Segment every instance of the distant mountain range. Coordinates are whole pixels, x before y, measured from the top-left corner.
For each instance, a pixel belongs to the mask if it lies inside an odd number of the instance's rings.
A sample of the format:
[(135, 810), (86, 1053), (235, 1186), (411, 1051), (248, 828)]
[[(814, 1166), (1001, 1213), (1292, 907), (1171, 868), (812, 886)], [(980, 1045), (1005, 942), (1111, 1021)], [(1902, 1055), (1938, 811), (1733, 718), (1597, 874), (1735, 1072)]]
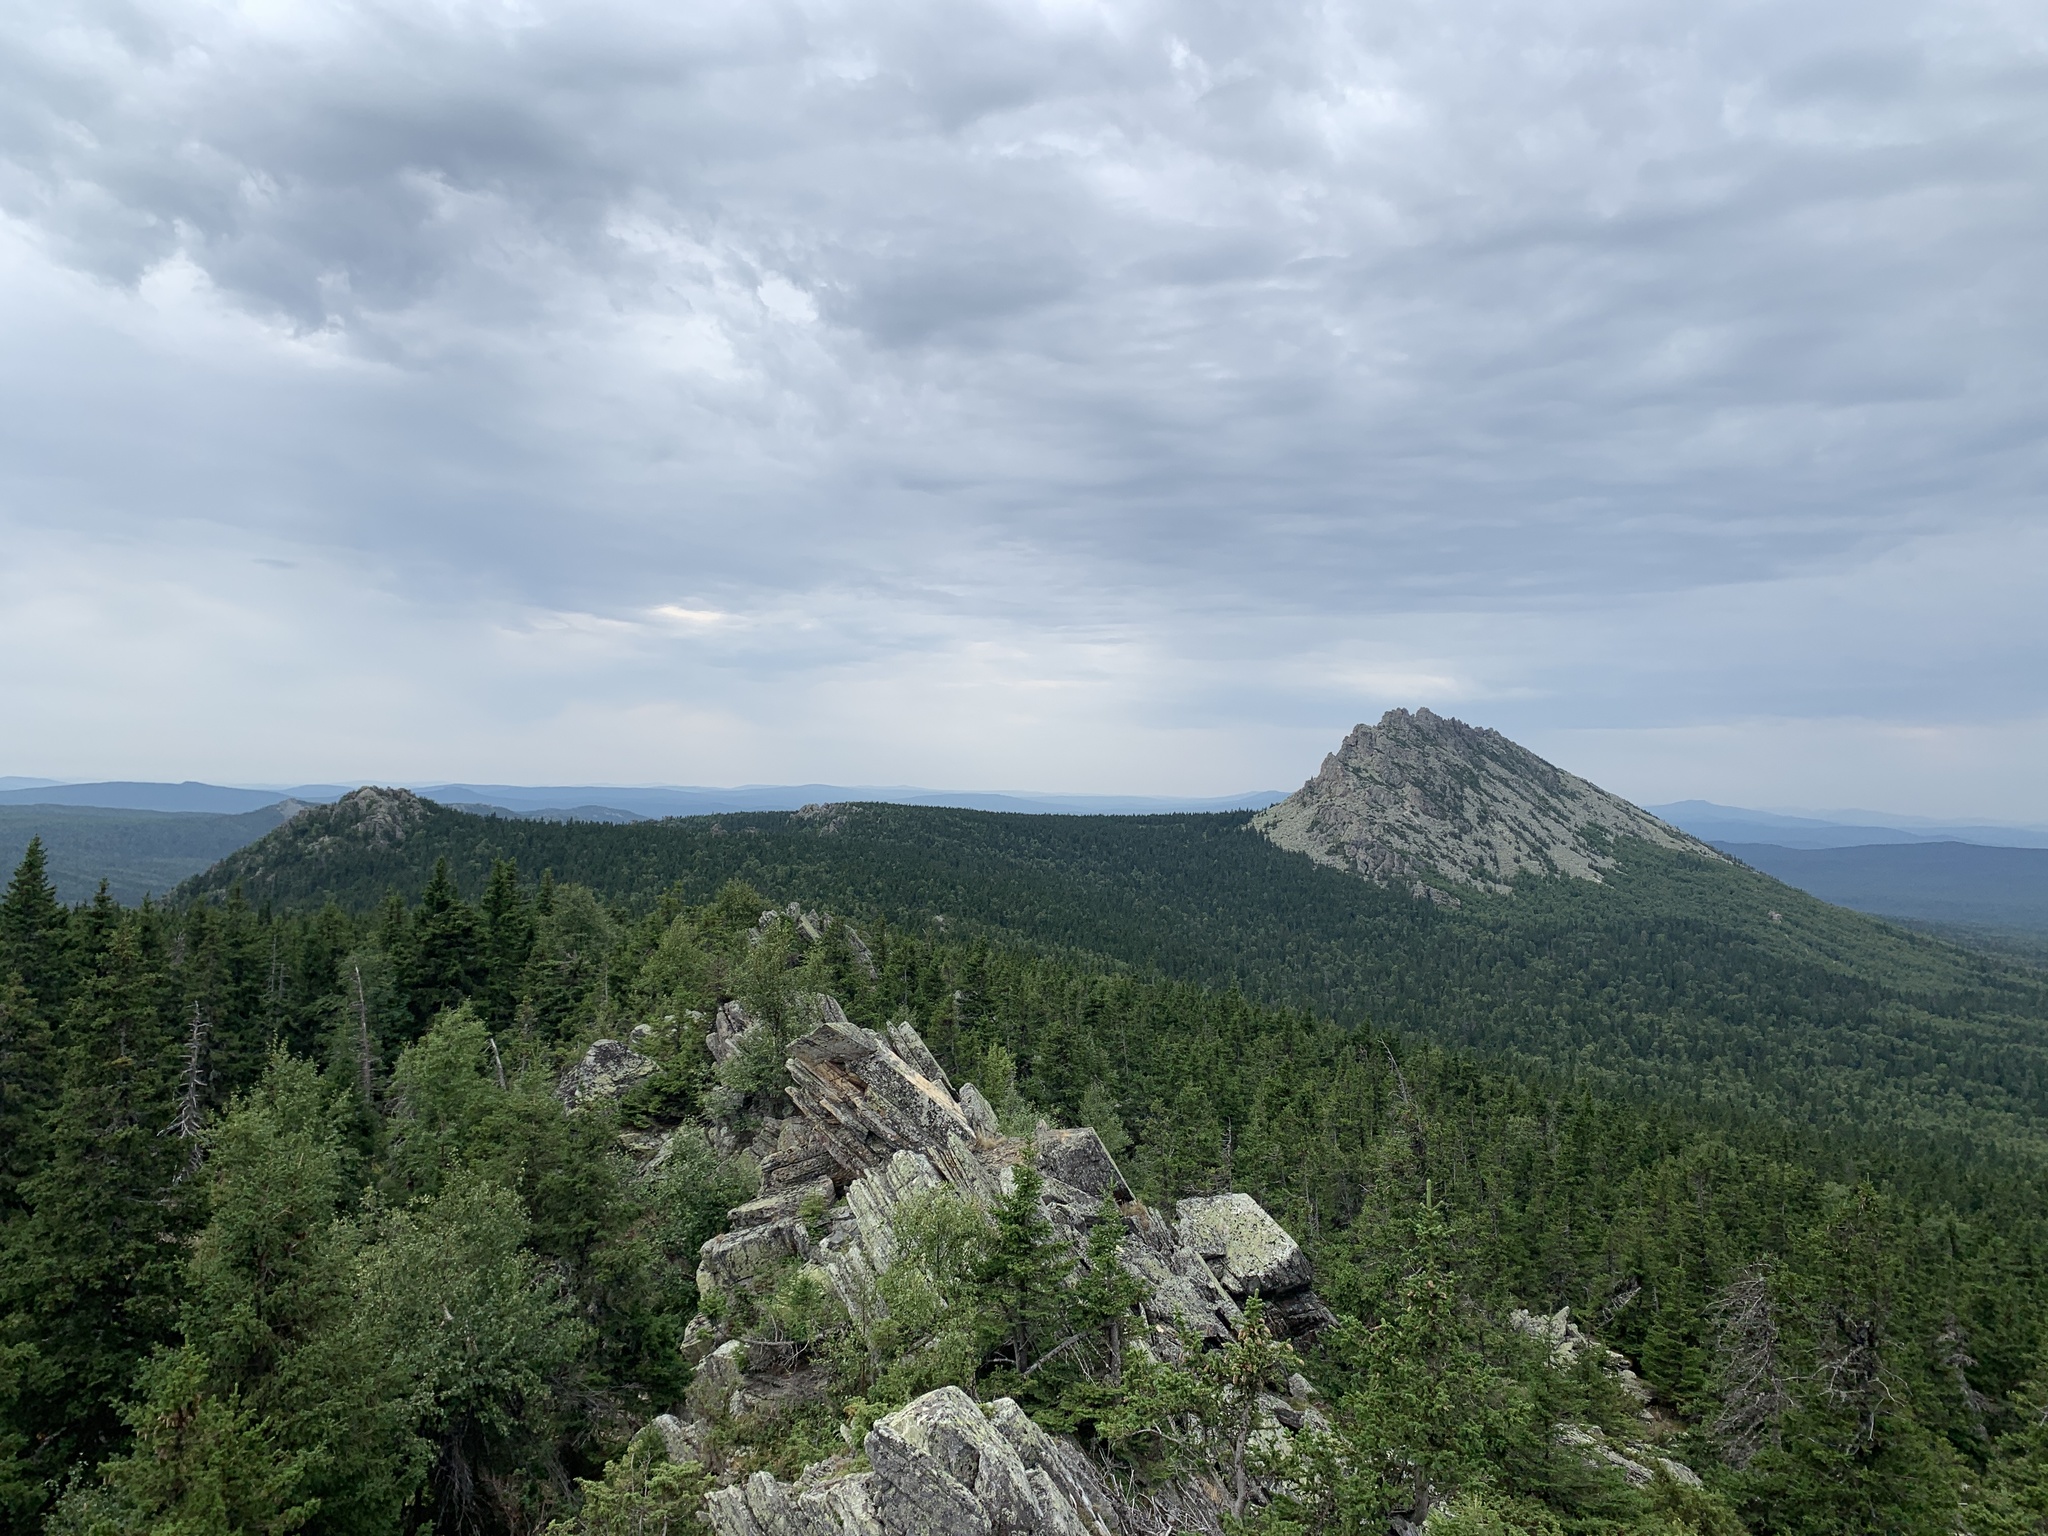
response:
[[(784, 785), (619, 787), (443, 783), (412, 786), (422, 796), (468, 813), (522, 820), (629, 823), (662, 818), (796, 810), (806, 805), (857, 802), (1067, 815), (1190, 813), (1272, 809), (1260, 822), (1277, 841), (1330, 863), (1440, 890), (1495, 884), (1521, 866), (1575, 868), (1584, 859), (1547, 824), (1553, 808), (1571, 822), (1611, 823), (1643, 837), (1641, 811), (1545, 764), (1562, 799), (1551, 809), (1487, 787), (1536, 780), (1514, 744), (1420, 711), (1362, 730), (1294, 797), (1267, 790), (1210, 799), (933, 790), (911, 786)], [(1689, 800), (1644, 808), (1661, 822), (1823, 900), (1879, 915), (1969, 927), (2048, 933), (2048, 828), (1938, 821), (1856, 811), (1795, 815)], [(270, 787), (135, 781), (79, 783), (0, 777), (0, 857), (11, 863), (31, 835), (42, 834), (65, 899), (84, 899), (104, 874), (116, 899), (133, 902), (148, 890), (161, 894), (274, 827), (301, 804), (331, 804), (354, 787), (328, 784)], [(1454, 746), (1478, 797), (1439, 827), (1467, 818), (1485, 834), (1415, 842), (1404, 759), (1424, 749), (1437, 758)], [(1403, 796), (1391, 798), (1372, 787), (1382, 779), (1402, 781)]]
[[(459, 783), (402, 785), (431, 800), (473, 812), (545, 819), (621, 822), (676, 816), (795, 810), (816, 803), (873, 802), (1043, 814), (1147, 814), (1258, 810), (1283, 798), (1282, 791), (1257, 791), (1211, 798), (1053, 794), (1024, 791), (942, 791), (911, 786), (753, 785), (721, 788), (678, 786), (530, 786)], [(43, 780), (0, 778), (0, 805), (59, 805), (131, 810), (236, 814), (291, 800), (306, 804), (331, 804), (356, 785), (314, 784), (279, 788), (223, 786), (194, 781), (171, 783), (127, 781), (64, 784)]]
[(1766, 844), (1792, 849), (1826, 849), (1859, 846), (1959, 842), (1998, 847), (2048, 848), (2048, 827), (1950, 822), (1851, 811), (1825, 816), (1800, 816), (1725, 806), (1698, 799), (1644, 807), (1662, 820), (1705, 841), (1716, 843)]

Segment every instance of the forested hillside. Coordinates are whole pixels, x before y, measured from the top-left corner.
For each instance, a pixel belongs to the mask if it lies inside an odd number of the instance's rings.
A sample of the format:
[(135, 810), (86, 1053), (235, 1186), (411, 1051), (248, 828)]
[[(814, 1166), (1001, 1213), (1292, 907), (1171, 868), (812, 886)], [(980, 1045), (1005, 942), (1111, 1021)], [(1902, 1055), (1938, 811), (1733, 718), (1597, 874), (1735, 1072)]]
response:
[[(698, 1021), (730, 997), (772, 1018), (794, 988), (829, 990), (861, 1024), (911, 1019), (947, 1066), (1023, 1112), (1095, 1126), (1149, 1200), (1235, 1187), (1255, 1193), (1309, 1248), (1325, 1299), (1351, 1321), (1305, 1358), (1332, 1401), (1331, 1503), (1248, 1510), (1255, 1530), (1385, 1530), (1394, 1486), (1425, 1466), (1448, 1532), (2023, 1532), (2046, 1520), (2048, 1244), (2039, 1174), (1979, 1167), (1961, 1207), (1929, 1193), (1937, 1179), (1850, 1180), (1791, 1120), (1734, 1135), (1690, 1093), (1601, 1095), (1360, 1021), (1373, 1001), (1479, 996), (1511, 1014), (1521, 977), (1552, 977), (1544, 1006), (1600, 1022), (1606, 985), (1675, 1001), (1838, 980), (1841, 1019), (1904, 1005), (1856, 970), (1889, 963), (1955, 1029), (1979, 994), (2024, 1021), (2032, 994), (1954, 954), (1811, 913), (1745, 928), (1733, 894), (1687, 929), (1657, 908), (1697, 872), (1655, 863), (1612, 884), (1601, 934), (1663, 934), (1639, 949), (1573, 951), (1567, 914), (1542, 904), (1450, 914), (1348, 882), (1340, 920), (1321, 916), (1320, 869), (1290, 888), (1310, 958), (1364, 933), (1463, 963), (1454, 988), (1365, 954), (1318, 979), (1348, 1018), (992, 939), (1041, 913), (1049, 942), (1199, 969), (1188, 878), (1210, 878), (1210, 933), (1243, 923), (1256, 981), (1288, 960), (1212, 850), (1268, 858), (1231, 817), (1142, 824), (1090, 852), (1086, 829), (940, 814), (957, 834), (860, 868), (865, 811), (733, 827), (579, 828), (490, 823), (428, 810), (386, 848), (429, 863), (379, 901), (365, 861), (343, 905), (199, 901), (176, 909), (57, 904), (32, 853), (0, 902), (4, 1108), (5, 1499), (17, 1525), (68, 1531), (680, 1530), (701, 1484), (628, 1448), (636, 1428), (682, 1393), (695, 1247), (744, 1189), (744, 1164), (697, 1152), (642, 1170), (620, 1145), (743, 1101), (754, 1065), (712, 1071)], [(1511, 1308), (1566, 1306), (1633, 1358), (1659, 1395), (1646, 1432), (1708, 1473), (1700, 1499), (1636, 1491), (1560, 1450), (1561, 1421), (1621, 1412), (1586, 1374), (1561, 1378), (1502, 1325)], [(702, 853), (679, 890), (616, 903), (568, 879), (579, 846), (597, 875), (648, 830), (671, 848), (741, 849), (776, 898), (800, 896), (797, 853), (864, 914), (928, 879), (906, 922), (778, 918)], [(660, 1067), (616, 1108), (562, 1112), (555, 1077), (594, 1039), (631, 1037)], [(829, 1350), (845, 1324), (790, 1312), (774, 1333), (886, 1393), (892, 1355)], [(731, 1446), (785, 1471), (840, 1444), (831, 1426), (734, 1427)], [(1110, 1436), (1157, 1407), (1096, 1381), (1077, 1432)], [(470, 861), (505, 836), (551, 838), (553, 874)], [(1023, 1391), (995, 1338), (968, 1332), (967, 1381)], [(942, 1304), (975, 1308), (1000, 1263)], [(1032, 871), (1003, 908), (994, 870)], [(432, 838), (462, 841), (462, 865), (435, 863)], [(1179, 849), (1148, 869), (1130, 854)]]
[(0, 803), (0, 867), (13, 868), (32, 837), (41, 839), (53, 884), (66, 902), (87, 900), (103, 880), (116, 900), (133, 905), (152, 893), (160, 898), (223, 857), (278, 827), (298, 806), (287, 803), (234, 813), (152, 811), (63, 804)]
[(304, 908), (330, 899), (359, 912), (393, 891), (417, 890), (444, 856), (459, 889), (477, 893), (496, 858), (586, 884), (626, 906), (645, 906), (673, 885), (701, 900), (730, 878), (746, 879), (778, 901), (797, 898), (934, 932), (985, 935), (1196, 983), (1476, 1050), (1508, 1065), (1662, 1100), (1675, 1098), (1728, 1122), (1814, 1129), (1878, 1162), (1912, 1151), (1916, 1177), (1940, 1177), (1957, 1199), (1978, 1174), (2014, 1158), (2034, 1168), (2048, 1145), (2048, 983), (2040, 974), (1822, 903), (1739, 866), (1625, 840), (1604, 883), (1524, 877), (1508, 897), (1471, 892), (1455, 910), (1368, 883), (1272, 846), (1246, 830), (1247, 816), (1053, 817), (872, 805), (607, 827), (498, 821), (463, 815), (398, 792), (361, 792), (337, 806), (310, 811), (185, 888), (193, 896), (241, 887), (247, 900)]

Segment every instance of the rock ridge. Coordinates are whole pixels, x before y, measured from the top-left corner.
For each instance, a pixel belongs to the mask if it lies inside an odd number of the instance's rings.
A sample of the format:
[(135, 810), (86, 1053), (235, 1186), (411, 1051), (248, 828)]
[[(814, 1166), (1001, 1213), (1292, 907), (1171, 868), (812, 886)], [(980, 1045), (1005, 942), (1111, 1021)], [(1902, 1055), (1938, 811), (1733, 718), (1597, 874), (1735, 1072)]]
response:
[(1405, 887), (1417, 898), (1455, 907), (1459, 902), (1448, 886), (1504, 895), (1518, 875), (1560, 876), (1596, 882), (1617, 863), (1608, 845), (1620, 837), (1720, 860), (1720, 854), (1632, 804), (1549, 763), (1495, 731), (1423, 710), (1388, 710), (1376, 726), (1359, 724), (1300, 791), (1252, 817), (1252, 827), (1278, 846), (1382, 885)]

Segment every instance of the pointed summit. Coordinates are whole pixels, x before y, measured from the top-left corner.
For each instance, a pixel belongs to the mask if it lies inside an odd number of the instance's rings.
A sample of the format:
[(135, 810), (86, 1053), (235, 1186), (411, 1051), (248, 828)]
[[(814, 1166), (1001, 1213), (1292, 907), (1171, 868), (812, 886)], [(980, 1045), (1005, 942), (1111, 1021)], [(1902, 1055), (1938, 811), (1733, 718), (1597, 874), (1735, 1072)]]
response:
[(1660, 846), (1720, 858), (1714, 851), (1631, 804), (1557, 768), (1496, 732), (1423, 710), (1389, 710), (1376, 727), (1359, 724), (1300, 791), (1253, 817), (1252, 826), (1275, 844), (1380, 884), (1403, 883), (1417, 896), (1456, 905), (1442, 885), (1459, 885), (1505, 894), (1517, 874), (1562, 875), (1596, 882), (1615, 861), (1603, 846), (1607, 837), (1634, 837)]

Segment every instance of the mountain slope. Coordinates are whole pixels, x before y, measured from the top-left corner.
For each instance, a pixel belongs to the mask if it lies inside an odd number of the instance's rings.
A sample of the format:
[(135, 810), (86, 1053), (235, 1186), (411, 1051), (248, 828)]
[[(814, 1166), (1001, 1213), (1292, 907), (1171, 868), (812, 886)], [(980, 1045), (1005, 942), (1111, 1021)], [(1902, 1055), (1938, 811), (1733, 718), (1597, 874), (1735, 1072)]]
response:
[(361, 910), (391, 891), (417, 892), (444, 855), (463, 891), (480, 892), (494, 858), (515, 858), (528, 880), (542, 869), (641, 907), (675, 884), (693, 901), (742, 878), (778, 901), (797, 898), (861, 917), (1011, 939), (1303, 1007), (1344, 1022), (1372, 1021), (1530, 1069), (1646, 1095), (1675, 1095), (1716, 1115), (1808, 1127), (1894, 1149), (2007, 1149), (2033, 1160), (2048, 1152), (2048, 991), (2039, 975), (1824, 904), (1720, 857), (1619, 838), (1600, 882), (1521, 875), (1509, 897), (1473, 890), (1452, 910), (1285, 851), (1248, 830), (1249, 815), (1059, 818), (869, 804), (609, 827), (487, 820), (386, 791), (360, 791), (333, 808), (315, 808), (186, 887), (188, 895), (223, 892), (239, 881), (251, 900), (315, 906), (329, 895)]
[(1382, 884), (1392, 882), (1438, 901), (1455, 901), (1442, 887), (1453, 884), (1504, 894), (1519, 874), (1560, 875), (1597, 882), (1616, 862), (1607, 845), (1616, 837), (1635, 838), (1659, 847), (1707, 855), (1705, 846), (1619, 798), (1561, 770), (1499, 734), (1424, 710), (1389, 710), (1376, 727), (1359, 724), (1300, 791), (1255, 816), (1252, 825), (1276, 845)]
[(88, 900), (104, 878), (114, 900), (133, 905), (150, 893), (162, 896), (228, 854), (278, 827), (298, 806), (285, 802), (234, 814), (116, 809), (64, 804), (0, 804), (0, 855), (12, 869), (33, 836), (43, 838), (51, 878), (62, 901)]

